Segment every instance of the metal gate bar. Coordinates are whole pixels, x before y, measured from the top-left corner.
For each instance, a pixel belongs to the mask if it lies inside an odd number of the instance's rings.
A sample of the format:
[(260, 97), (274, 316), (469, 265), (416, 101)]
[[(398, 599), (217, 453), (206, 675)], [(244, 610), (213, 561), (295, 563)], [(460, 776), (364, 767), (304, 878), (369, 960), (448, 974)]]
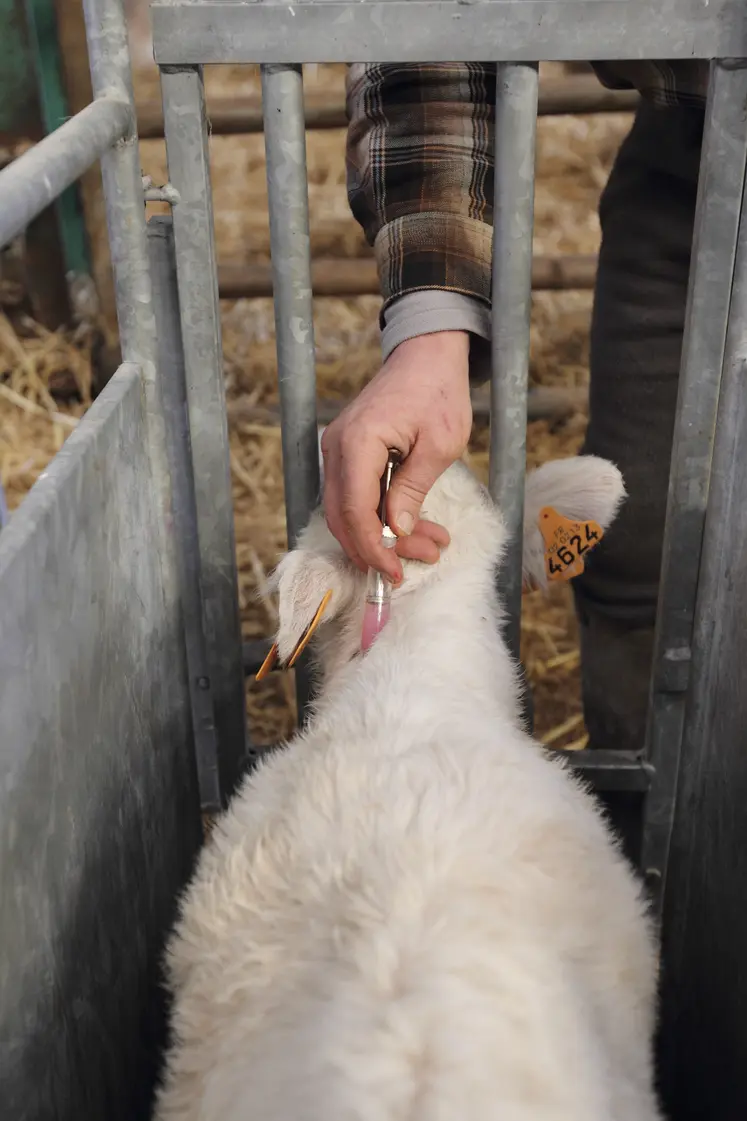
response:
[(149, 393), (155, 392), (155, 328), (150, 303), (151, 288), (145, 232), (141, 174), (135, 125), (136, 119), (125, 22), (118, 0), (83, 0), (93, 92), (96, 101), (113, 96), (128, 108), (128, 120), (122, 143), (106, 151), (101, 161), (105, 192), (107, 221), (117, 296), (117, 308), (121, 348), (124, 360), (136, 363), (142, 367)]
[(159, 490), (158, 499), (162, 511), (161, 548), (167, 550), (168, 544), (165, 529), (171, 508), (170, 486), (163, 420), (160, 412), (156, 381), (157, 352), (144, 214), (134, 98), (129, 61), (127, 31), (120, 0), (83, 0), (94, 103), (112, 97), (127, 107), (128, 124), (122, 141), (102, 154), (101, 162), (111, 259), (114, 276), (122, 361), (136, 363), (141, 369), (149, 422), (148, 453)]
[(90, 165), (130, 130), (133, 117), (131, 108), (127, 102), (111, 96), (105, 96), (93, 103), (10, 164), (2, 173), (3, 204), (0, 210), (0, 245), (6, 245), (26, 229), (30, 222), (51, 204), (87, 170)]
[(172, 483), (174, 518), (180, 545), (177, 560), (179, 567), (184, 621), (185, 649), (189, 677), (195, 758), (203, 813), (218, 813), (225, 800), (220, 794), (230, 786), (231, 775), (221, 775), (222, 761), (219, 753), (210, 680), (210, 669), (203, 627), (199, 543), (194, 474), (191, 451), (172, 216), (155, 216), (148, 222), (147, 233), (158, 340), (158, 370), (162, 409), (167, 422), (167, 437)]
[(355, 62), (479, 62), (496, 57), (508, 62), (542, 60), (573, 61), (652, 58), (693, 60), (747, 55), (747, 31), (742, 0), (659, 0), (654, 5), (648, 0), (472, 0), (430, 0), (427, 4), (412, 0), (323, 0), (288, 3), (267, 2), (236, 3), (231, 0), (163, 0), (152, 6), (155, 57), (159, 65), (185, 63), (286, 63), (290, 56), (297, 62), (337, 63)]
[[(350, 57), (365, 58), (378, 42), (376, 60), (440, 60), (448, 43), (448, 57), (472, 57), (476, 14), (482, 17), (479, 58), (485, 58), (487, 33), (518, 37), (528, 18), (542, 16), (541, 35), (534, 25), (520, 47), (501, 39), (501, 57), (525, 59), (530, 41), (535, 55), (603, 58), (648, 56), (659, 35), (663, 52), (674, 59), (715, 49), (727, 24), (739, 33), (730, 48), (746, 39), (738, 8), (729, 0), (706, 12), (685, 0), (671, 0), (646, 19), (647, 42), (641, 47), (638, 0), (615, 6), (593, 0), (553, 0), (552, 5), (483, 0), (467, 6), (448, 1), (427, 4), (428, 21), (422, 21), (424, 7), (387, 0), (357, 4), (329, 2), (280, 7), (273, 4), (234, 5), (193, 3), (155, 4), (155, 53), (158, 60), (184, 59), (184, 37), (200, 30), (200, 58), (231, 59), (264, 63), (263, 84), (281, 401), (284, 423), (284, 469), (291, 545), (317, 499), (316, 423), (301, 69), (284, 58), (336, 60), (350, 36)], [(516, 655), (519, 645), (521, 519), (524, 475), (534, 156), (538, 83), (536, 61), (498, 63), (496, 173), (494, 223), (492, 424), (490, 483), (512, 533), (511, 555), (501, 579), (509, 616), (508, 643)], [(557, 20), (561, 9), (590, 21), (605, 19), (605, 34), (593, 33), (593, 46), (568, 49), (568, 28)], [(645, 787), (652, 767), (641, 759), (626, 761), (630, 784)], [(663, 774), (656, 794), (664, 821), (672, 798), (673, 773)], [(416, 16), (427, 37), (406, 35), (408, 14)], [(435, 25), (449, 16), (451, 33), (436, 43)], [(693, 433), (683, 438), (681, 455), (690, 462)], [(694, 524), (691, 510), (682, 515), (691, 536)], [(702, 418), (707, 401), (695, 398)], [(706, 306), (717, 297), (712, 291), (706, 295)], [(174, 80), (167, 66), (163, 82)], [(698, 361), (689, 359), (691, 375)]]
[[(745, 738), (747, 706), (744, 672), (747, 588), (747, 191), (743, 192), (739, 238), (724, 355), (692, 642), (692, 675), (687, 704), (664, 912), (664, 959), (661, 1067), (663, 1088), (671, 1116), (687, 1121), (708, 1117), (742, 1118), (747, 1094), (744, 1057), (747, 1052), (747, 988), (742, 957), (747, 941), (747, 813), (747, 758)], [(731, 74), (725, 69), (715, 80), (725, 121), (741, 115), (742, 134), (734, 146), (734, 162), (747, 143), (745, 69)], [(733, 214), (735, 199), (727, 200)]]
[(247, 764), (246, 714), (231, 481), (206, 116), (202, 71), (198, 66), (162, 70), (161, 82), (170, 183), (178, 199), (173, 208), (179, 298), (196, 502), (205, 639), (210, 670), (208, 685), (213, 701), (225, 797), (230, 793)]
[[(301, 68), (291, 65), (262, 67), (272, 257), (274, 278), (279, 380), (283, 434), (284, 474), (289, 542), (293, 543), (319, 499), (316, 394), (302, 80)], [(499, 400), (493, 411), (491, 482), (493, 493), (508, 510), (513, 534), (513, 552), (520, 557), (523, 501), (534, 180), (534, 141), (536, 130), (538, 71), (536, 63), (500, 66), (501, 79), (497, 85), (498, 132), (501, 138), (496, 178), (495, 247), (497, 286), (505, 295), (493, 302), (497, 360), (490, 390)], [(596, 752), (590, 757), (569, 759), (598, 789), (644, 791), (648, 786), (649, 770), (635, 753)], [(512, 648), (518, 653), (521, 585), (509, 575), (513, 601), (510, 621)], [(199, 124), (199, 113), (184, 113), (179, 145), (195, 142), (186, 135)], [(194, 255), (183, 281), (188, 285), (207, 268)], [(299, 681), (299, 715), (303, 718), (308, 698), (308, 681)], [(182, 186), (171, 175), (180, 198), (175, 207), (175, 220), (183, 206)], [(171, 85), (183, 68), (163, 73), (164, 86)], [(170, 156), (176, 149), (174, 136), (169, 132)], [(177, 269), (183, 267), (177, 247)], [(195, 386), (195, 398), (206, 389)], [(201, 239), (195, 233), (193, 246)]]
[[(306, 151), (302, 73), (300, 65), (262, 67), (262, 84), (271, 253), (273, 278), (282, 450), (288, 545), (291, 549), (319, 501), (320, 481), (316, 397), (316, 381)], [(305, 660), (295, 670), (299, 720), (305, 718), (309, 700), (308, 668)]]
[(533, 236), (535, 155), (538, 85), (538, 63), (498, 64), (496, 77), (494, 210), (493, 216), (492, 285), (491, 402), (489, 488), (502, 513), (509, 538), (505, 559), (500, 571), (499, 584), (506, 613), (506, 639), (513, 657), (519, 658), (522, 581), (522, 537), (526, 451), (527, 401)]
[[(129, 107), (129, 127), (124, 142), (109, 150), (101, 159), (112, 265), (114, 273), (122, 358), (140, 365), (148, 419), (148, 453), (158, 489), (160, 550), (165, 557), (173, 547), (172, 492), (166, 427), (158, 377), (158, 341), (145, 220), (142, 173), (135, 124), (135, 105), (129, 61), (127, 31), (121, 0), (83, 0), (94, 97), (114, 96)], [(223, 588), (223, 597), (235, 605), (236, 628), (219, 633), (216, 645), (223, 655), (216, 668), (208, 645), (210, 672), (206, 691), (190, 676), (190, 691), (193, 709), (204, 715), (205, 696), (195, 697), (196, 688), (207, 693), (217, 727), (223, 799), (228, 795), (244, 761), (245, 733), (243, 675), (231, 677), (232, 662), (237, 660), (241, 671), (240, 632), (238, 625), (238, 593), (234, 565)], [(189, 569), (178, 569), (179, 588), (169, 586), (169, 594), (182, 602), (193, 591), (188, 582)], [(201, 793), (211, 806), (216, 795), (204, 776), (204, 739)], [(192, 545), (178, 536), (184, 523), (177, 519), (177, 552), (187, 555)], [(196, 608), (194, 603), (187, 605), (185, 624), (190, 628)], [(208, 595), (212, 588), (201, 584), (202, 604), (213, 605)], [(185, 327), (183, 307), (181, 332), (185, 347), (190, 337)], [(233, 537), (223, 525), (219, 527), (232, 550)], [(201, 294), (204, 284), (189, 285), (189, 291)], [(192, 468), (199, 483), (201, 460)], [(237, 723), (241, 719), (240, 728), (234, 731), (231, 721)], [(221, 397), (224, 427), (226, 409)], [(163, 580), (172, 575), (169, 566)], [(229, 490), (228, 507), (232, 519)], [(223, 600), (217, 595), (219, 609)]]
[(663, 550), (646, 752), (653, 769), (643, 840), (642, 865), (657, 915), (661, 910), (680, 761), (686, 696), (691, 676), (691, 640), (720, 390), (747, 153), (747, 130), (744, 107), (747, 102), (747, 69), (716, 61), (712, 66), (703, 140), (689, 284)]

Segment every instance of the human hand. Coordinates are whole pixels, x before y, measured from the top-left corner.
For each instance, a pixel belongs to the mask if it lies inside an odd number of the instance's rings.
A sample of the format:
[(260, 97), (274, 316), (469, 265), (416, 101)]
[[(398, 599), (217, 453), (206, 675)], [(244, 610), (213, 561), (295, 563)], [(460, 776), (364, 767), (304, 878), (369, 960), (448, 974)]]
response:
[[(324, 506), (328, 526), (352, 561), (363, 571), (372, 566), (397, 584), (403, 579), (399, 556), (435, 564), (449, 539), (446, 529), (419, 518), (421, 505), (430, 487), (447, 467), (460, 457), (467, 445), (471, 429), (472, 412), (469, 388), (469, 338), (466, 333), (450, 331), (416, 337), (400, 344), (357, 398), (325, 429), (321, 443), (324, 462)], [(398, 537), (396, 549), (388, 549), (381, 543), (382, 527), (378, 515), (380, 484), (390, 447), (399, 450), (404, 460), (394, 475), (387, 501), (387, 521)]]

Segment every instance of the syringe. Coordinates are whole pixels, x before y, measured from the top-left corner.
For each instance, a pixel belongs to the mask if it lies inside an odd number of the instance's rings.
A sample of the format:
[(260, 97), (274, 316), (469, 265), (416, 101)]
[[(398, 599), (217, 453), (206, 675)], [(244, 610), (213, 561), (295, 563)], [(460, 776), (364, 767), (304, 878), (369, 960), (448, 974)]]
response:
[[(364, 652), (368, 649), (389, 618), (391, 598), (391, 585), (388, 579), (375, 569), (370, 567), (368, 574), (362, 633), (361, 648)], [(401, 454), (395, 449), (389, 449), (385, 472), (381, 480), (380, 502), (378, 514), (383, 526), (382, 543), (385, 548), (393, 548), (397, 540), (396, 536), (387, 523), (386, 502), (393, 475), (402, 460)]]

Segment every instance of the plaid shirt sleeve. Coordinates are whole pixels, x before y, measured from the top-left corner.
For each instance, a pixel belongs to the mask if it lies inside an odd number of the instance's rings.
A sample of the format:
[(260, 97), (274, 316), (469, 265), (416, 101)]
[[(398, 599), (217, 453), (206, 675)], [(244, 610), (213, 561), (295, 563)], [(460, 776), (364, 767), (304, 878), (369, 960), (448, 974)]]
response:
[[(493, 204), (493, 147), (496, 82), (495, 64), (352, 64), (347, 71), (348, 136), (346, 149), (348, 194), (351, 210), (374, 248), (383, 298), (382, 321), (388, 304), (407, 293), (436, 289), (469, 296), (487, 305), (490, 299)], [(638, 88), (643, 95), (662, 105), (704, 103), (709, 65), (699, 62), (663, 62), (594, 63), (598, 78), (609, 88)]]
[(349, 67), (347, 85), (348, 132), (347, 143), (348, 195), (352, 211), (375, 250), (384, 305), (403, 293), (436, 288), (489, 301), (492, 227), (494, 103), (496, 85), (495, 66), (476, 64), (388, 65), (357, 64)]

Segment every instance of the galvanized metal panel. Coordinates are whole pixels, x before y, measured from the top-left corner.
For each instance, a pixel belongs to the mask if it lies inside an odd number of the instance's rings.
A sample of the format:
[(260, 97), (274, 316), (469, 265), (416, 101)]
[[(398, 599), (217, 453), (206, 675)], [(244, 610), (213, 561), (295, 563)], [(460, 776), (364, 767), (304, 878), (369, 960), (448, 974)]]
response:
[(148, 240), (159, 346), (158, 374), (164, 412), (169, 421), (168, 428), (174, 519), (179, 542), (178, 554), (185, 626), (186, 654), (189, 674), (196, 759), (203, 813), (214, 813), (220, 810), (222, 801), (217, 736), (209, 662), (203, 626), (203, 608), (200, 581), (201, 572), (194, 475), (190, 440), (172, 217), (168, 215), (153, 216), (148, 223)]
[(654, 771), (647, 804), (642, 861), (655, 914), (659, 915), (663, 895), (684, 724), (686, 693), (690, 677), (692, 632), (724, 354), (747, 155), (747, 69), (715, 63), (712, 71), (702, 150), (688, 298), (671, 467), (659, 597), (646, 753)]
[[(142, 173), (136, 133), (136, 118), (127, 31), (121, 0), (83, 0), (93, 95), (98, 100), (111, 96), (128, 108), (128, 129), (123, 142), (108, 149), (101, 159), (111, 257), (115, 284), (120, 345), (124, 361), (138, 365), (141, 371), (147, 439), (141, 451), (149, 459), (152, 492), (160, 517), (155, 520), (161, 539), (152, 543), (155, 550), (166, 555), (170, 547), (169, 536), (173, 506), (168, 457), (167, 424), (158, 382), (158, 343), (146, 232)], [(164, 580), (176, 580), (176, 568), (164, 568)]]
[(155, 57), (159, 64), (331, 62), (393, 62), (482, 61), (493, 58), (507, 61), (665, 58), (675, 59), (747, 56), (747, 23), (742, 0), (602, 0), (427, 0), (303, 0), (293, 3), (228, 0), (179, 0), (157, 3), (152, 6)]
[(680, 1121), (735, 1121), (744, 1117), (747, 1104), (747, 973), (743, 963), (747, 938), (747, 693), (744, 668), (747, 657), (747, 353), (747, 210), (743, 204), (722, 376), (693, 635), (691, 676), (664, 907), (661, 1072), (668, 1115)]
[(181, 614), (174, 589), (175, 549), (159, 550), (161, 510), (145, 447), (147, 438), (142, 382), (136, 367), (121, 368), (0, 535), (0, 1099), (3, 1119), (45, 1121), (146, 1121), (165, 1022), (158, 983), (158, 962), (165, 931), (173, 919), (176, 894), (189, 875), (200, 838), (200, 815), (191, 739), (190, 708)]

